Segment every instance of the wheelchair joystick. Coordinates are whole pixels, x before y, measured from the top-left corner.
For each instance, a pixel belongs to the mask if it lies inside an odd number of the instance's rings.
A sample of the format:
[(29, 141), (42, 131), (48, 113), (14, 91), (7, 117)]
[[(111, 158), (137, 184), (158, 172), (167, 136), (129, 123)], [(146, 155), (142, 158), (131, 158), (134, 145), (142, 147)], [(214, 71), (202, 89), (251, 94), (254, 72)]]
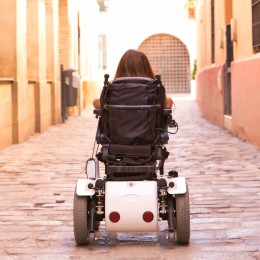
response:
[(109, 74), (105, 74), (104, 77), (105, 79), (104, 84), (106, 87), (109, 83), (108, 81), (109, 77)]
[(169, 171), (168, 174), (170, 177), (178, 177), (178, 172), (175, 170), (171, 170), (173, 171)]
[(156, 79), (160, 81), (161, 79), (161, 75), (160, 74), (156, 74), (155, 77)]

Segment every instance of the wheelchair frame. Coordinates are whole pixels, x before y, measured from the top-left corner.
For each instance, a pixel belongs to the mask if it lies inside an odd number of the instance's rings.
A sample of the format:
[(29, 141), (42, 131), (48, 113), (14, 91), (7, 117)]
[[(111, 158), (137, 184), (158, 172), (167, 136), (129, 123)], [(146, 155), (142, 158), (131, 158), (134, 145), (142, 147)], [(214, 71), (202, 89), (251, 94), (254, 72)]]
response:
[[(164, 162), (167, 158), (169, 153), (158, 144), (156, 159), (160, 163), (149, 165), (136, 165), (132, 166), (114, 165), (109, 165), (105, 164), (105, 175), (100, 175), (99, 170), (99, 160), (95, 157), (90, 158), (87, 162), (85, 167), (87, 178), (78, 179), (74, 194), (73, 214), (74, 232), (75, 241), (77, 245), (86, 245), (90, 242), (93, 243), (101, 221), (105, 221), (106, 231), (111, 232), (158, 232), (158, 221), (166, 220), (168, 223), (168, 237), (171, 241), (176, 239), (178, 243), (189, 243), (190, 235), (190, 218), (189, 195), (188, 185), (185, 177), (179, 177), (177, 171), (173, 170), (164, 175)], [(167, 143), (169, 138), (168, 133), (167, 126), (177, 126), (171, 115), (171, 109), (164, 109), (162, 114), (164, 118), (164, 129), (160, 137), (163, 143)], [(135, 110), (152, 110), (160, 108), (160, 105), (142, 105), (134, 106), (114, 105), (104, 104), (103, 109), (110, 110), (122, 110), (126, 109)], [(102, 109), (95, 109), (94, 113), (99, 120), (96, 137), (97, 143), (102, 143), (104, 139), (104, 134), (100, 129), (100, 122), (102, 115)], [(109, 146), (103, 143), (102, 152), (102, 160), (107, 160)], [(148, 174), (140, 179), (134, 179), (142, 172)], [(119, 176), (124, 173), (132, 174), (133, 178)], [(105, 86), (108, 86), (108, 76), (105, 75)]]

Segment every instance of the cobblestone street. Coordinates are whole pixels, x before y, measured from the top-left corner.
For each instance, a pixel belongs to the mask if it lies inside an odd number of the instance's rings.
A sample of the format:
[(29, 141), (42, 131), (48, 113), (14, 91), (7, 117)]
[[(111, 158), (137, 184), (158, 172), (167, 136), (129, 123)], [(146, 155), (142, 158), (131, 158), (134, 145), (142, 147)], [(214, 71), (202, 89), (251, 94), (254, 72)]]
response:
[(170, 136), (170, 141), (167, 147), (171, 154), (165, 165), (166, 171), (176, 169), (180, 176), (185, 176), (188, 181), (190, 192), (191, 224), (191, 240), (188, 246), (178, 245), (167, 240), (167, 223), (162, 222), (158, 233), (127, 234), (121, 233), (107, 233), (102, 222), (96, 240), (96, 244), (88, 247), (76, 247), (74, 240), (72, 214), (74, 189), (77, 179), (84, 176), (83, 171), (86, 159), (90, 157), (92, 153), (97, 121), (92, 113), (91, 108), (84, 111), (81, 116), (70, 117), (65, 124), (50, 127), (46, 132), (32, 136), (28, 141), (18, 145), (13, 145), (0, 152), (0, 187), (1, 191), (0, 204), (0, 259), (112, 259), (145, 259), (150, 260), (179, 259), (183, 260), (190, 259), (220, 260), (227, 259), (260, 259), (260, 149), (233, 136), (228, 131), (210, 124), (201, 117), (196, 102), (192, 100), (177, 100), (174, 116), (179, 125), (179, 133)]

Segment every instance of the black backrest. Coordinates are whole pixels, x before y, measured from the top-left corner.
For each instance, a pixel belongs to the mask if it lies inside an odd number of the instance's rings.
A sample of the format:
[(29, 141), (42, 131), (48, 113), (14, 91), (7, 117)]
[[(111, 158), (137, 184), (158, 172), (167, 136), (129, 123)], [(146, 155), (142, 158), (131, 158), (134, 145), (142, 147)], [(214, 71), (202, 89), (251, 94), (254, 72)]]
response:
[(151, 144), (155, 142), (159, 134), (158, 129), (163, 127), (160, 123), (160, 119), (162, 116), (165, 94), (165, 89), (159, 80), (154, 80), (149, 78), (133, 77), (128, 77), (124, 78), (118, 78), (103, 88), (101, 99), (101, 105), (105, 135), (110, 142), (115, 144), (130, 145), (136, 145)]

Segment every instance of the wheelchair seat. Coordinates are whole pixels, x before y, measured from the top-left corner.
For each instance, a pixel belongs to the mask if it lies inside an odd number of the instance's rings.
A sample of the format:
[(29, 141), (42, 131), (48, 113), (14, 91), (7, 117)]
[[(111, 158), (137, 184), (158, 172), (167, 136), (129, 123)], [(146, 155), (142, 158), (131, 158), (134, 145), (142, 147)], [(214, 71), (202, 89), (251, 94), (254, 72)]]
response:
[(97, 155), (98, 159), (105, 164), (105, 172), (108, 180), (132, 180), (155, 179), (157, 169), (163, 175), (163, 164), (169, 154), (163, 145), (167, 143), (169, 138), (167, 129), (167, 125), (171, 119), (171, 109), (164, 109), (165, 95), (165, 89), (159, 77), (154, 79), (139, 77), (130, 77), (118, 78), (111, 82), (108, 81), (108, 75), (105, 75), (105, 83), (100, 98), (101, 108), (93, 111), (99, 119), (96, 137), (96, 142), (102, 146), (100, 151)]

